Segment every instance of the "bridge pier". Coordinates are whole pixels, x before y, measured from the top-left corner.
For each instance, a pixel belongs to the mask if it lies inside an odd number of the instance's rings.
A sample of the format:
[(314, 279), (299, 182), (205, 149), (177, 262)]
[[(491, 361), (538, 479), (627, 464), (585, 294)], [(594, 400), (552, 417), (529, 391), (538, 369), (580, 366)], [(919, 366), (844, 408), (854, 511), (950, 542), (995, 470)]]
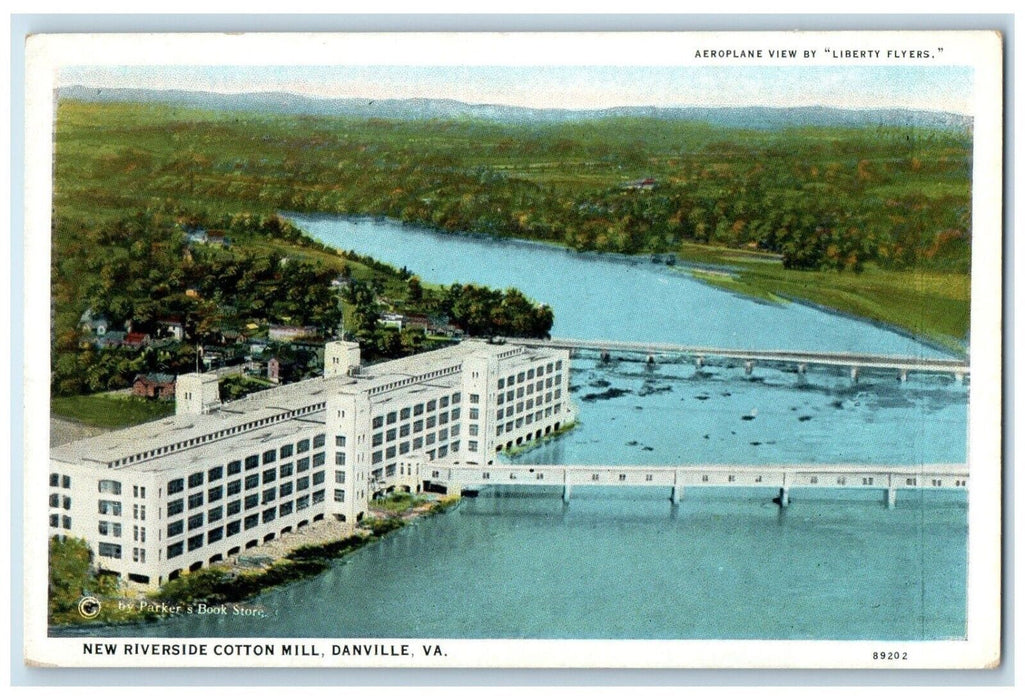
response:
[(570, 502), (570, 498), (572, 489), (571, 483), (564, 483), (563, 497), (563, 502), (568, 504)]
[(672, 488), (671, 499), (673, 505), (678, 505), (683, 496), (684, 491), (684, 487), (678, 484), (674, 484)]
[(797, 366), (797, 371), (798, 375), (805, 375), (807, 371), (807, 364), (805, 363), (799, 363)]
[(655, 364), (655, 358), (653, 354), (648, 354), (647, 356), (646, 363), (647, 365), (652, 366)]
[(899, 381), (902, 383), (906, 383), (908, 379), (908, 369), (901, 369), (899, 372)]
[(606, 363), (610, 362), (611, 358), (610, 352), (606, 350), (602, 350), (600, 354), (600, 360), (602, 363)]
[(780, 488), (779, 493), (778, 501), (780, 508), (787, 508), (790, 502), (789, 497), (789, 488), (785, 486)]
[(705, 363), (705, 358), (702, 356), (697, 356), (695, 359), (695, 366), (699, 369), (703, 367)]
[(860, 368), (856, 366), (852, 366), (850, 370), (850, 374), (851, 382), (856, 384), (859, 380), (860, 372)]
[(744, 362), (745, 375), (751, 375), (753, 371), (755, 363), (751, 360)]
[(961, 372), (956, 372), (954, 376), (955, 377), (955, 381), (959, 384), (963, 384), (965, 375)]
[(891, 485), (887, 490), (887, 508), (891, 509), (895, 508), (896, 504), (897, 496), (897, 489)]

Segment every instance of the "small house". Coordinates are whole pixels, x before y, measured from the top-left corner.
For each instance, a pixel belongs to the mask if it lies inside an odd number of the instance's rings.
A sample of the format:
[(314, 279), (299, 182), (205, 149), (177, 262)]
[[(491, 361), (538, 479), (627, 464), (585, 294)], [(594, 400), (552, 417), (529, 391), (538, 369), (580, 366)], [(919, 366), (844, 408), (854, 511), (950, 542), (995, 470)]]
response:
[(176, 379), (174, 375), (162, 373), (138, 374), (132, 383), (132, 393), (136, 396), (157, 399), (165, 399), (175, 397), (175, 383)]

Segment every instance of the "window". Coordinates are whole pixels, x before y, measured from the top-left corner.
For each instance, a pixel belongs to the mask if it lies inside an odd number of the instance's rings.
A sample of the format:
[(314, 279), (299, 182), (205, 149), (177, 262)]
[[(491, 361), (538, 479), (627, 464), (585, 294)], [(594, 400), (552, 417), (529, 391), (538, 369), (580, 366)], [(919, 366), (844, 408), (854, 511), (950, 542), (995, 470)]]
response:
[(212, 523), (221, 520), (223, 512), (222, 507), (218, 506), (218, 507), (210, 509), (208, 513), (208, 522)]
[(320, 490), (312, 493), (312, 502), (315, 504), (323, 502), (325, 498), (325, 490)]
[(141, 548), (133, 548), (133, 561), (139, 563), (145, 563), (145, 549)]
[(237, 514), (241, 511), (241, 500), (236, 500), (227, 504), (226, 512), (229, 516)]
[(346, 457), (345, 453), (340, 452), (336, 452), (335, 457), (335, 465), (342, 466), (346, 464)]
[(386, 423), (389, 425), (395, 424), (397, 421), (397, 412), (393, 411), (387, 414)]
[(263, 471), (263, 483), (265, 484), (270, 483), (276, 480), (277, 474), (277, 470), (273, 468)]
[(399, 430), (399, 437), (407, 437), (410, 433), (410, 426), (408, 423), (402, 425)]
[(146, 520), (146, 505), (133, 505), (133, 518), (137, 520)]
[(241, 491), (241, 480), (235, 480), (228, 483), (227, 490), (227, 495), (229, 496), (237, 494)]
[(169, 524), (167, 528), (167, 537), (173, 537), (182, 534), (184, 527), (184, 520), (178, 520)]
[(478, 404), (480, 399), (479, 394), (470, 394), (469, 397), (469, 402), (472, 404)]
[(461, 395), (458, 391), (452, 395), (451, 400), (451, 401), (453, 405), (459, 403), (461, 399)]
[(61, 520), (62, 522), (62, 527), (65, 529), (71, 529), (72, 523), (72, 519), (68, 516), (62, 516)]
[(470, 424), (468, 430), (470, 436), (477, 436), (479, 433), (479, 426), (476, 424)]
[(262, 498), (262, 504), (265, 505), (275, 500), (277, 491), (275, 487), (271, 487), (271, 488), (264, 490)]
[(469, 412), (469, 418), (472, 420), (478, 420), (479, 418), (479, 409), (473, 408), (471, 408)]
[(257, 527), (259, 524), (259, 514), (254, 514), (246, 517), (244, 521), (244, 526), (246, 530), (248, 530)]
[(383, 433), (377, 432), (372, 437), (372, 447), (380, 446), (384, 441), (383, 437)]
[(429, 416), (426, 421), (426, 426), (428, 430), (436, 426), (436, 416)]
[(429, 412), (432, 412), (436, 410), (436, 400), (431, 400), (427, 402), (426, 410)]
[(245, 497), (244, 504), (246, 510), (248, 510), (258, 506), (259, 504), (259, 494), (250, 494)]
[(373, 418), (372, 423), (372, 428), (376, 430), (377, 429), (383, 427), (384, 423), (384, 419), (381, 415)]
[(207, 534), (207, 540), (208, 544), (211, 544), (221, 540), (223, 537), (223, 530), (220, 526), (211, 530)]
[(259, 475), (253, 474), (246, 476), (245, 481), (245, 487), (247, 490), (259, 487)]
[(301, 473), (309, 469), (309, 457), (297, 460), (296, 465), (297, 472)]
[(397, 436), (397, 431), (393, 428), (387, 431), (386, 436), (386, 441), (390, 442), (395, 440)]
[(209, 469), (207, 477), (209, 481), (213, 481), (221, 479), (223, 475), (223, 467), (219, 466)]
[(189, 517), (188, 522), (188, 530), (191, 531), (201, 527), (204, 525), (204, 513), (199, 513)]
[(293, 447), (291, 444), (287, 444), (280, 447), (279, 454), (280, 458), (283, 459), (290, 457), (293, 453)]
[(409, 442), (402, 442), (399, 446), (399, 454), (408, 454), (410, 445)]
[(241, 521), (236, 520), (229, 523), (226, 528), (226, 533), (229, 537), (239, 533), (241, 528)]
[(468, 450), (475, 453), (478, 449), (478, 442), (474, 440), (470, 440), (467, 444)]
[(180, 492), (184, 490), (184, 479), (176, 479), (168, 482), (167, 489), (168, 496)]
[(413, 413), (414, 416), (418, 416), (424, 413), (424, 404), (418, 404), (414, 406)]
[(184, 548), (184, 544), (180, 542), (175, 544), (168, 546), (167, 551), (167, 558), (172, 559), (177, 557), (183, 554)]
[(204, 534), (200, 534), (190, 537), (188, 540), (188, 549), (190, 552), (202, 547), (204, 543)]
[(340, 484), (346, 484), (346, 471), (336, 470), (335, 473), (335, 483)]
[(188, 506), (190, 510), (200, 507), (204, 504), (204, 494), (201, 492), (193, 494), (188, 497)]
[(287, 482), (280, 485), (279, 490), (281, 497), (289, 496), (293, 491), (293, 482)]
[(146, 498), (146, 490), (144, 486), (142, 487), (133, 484), (133, 497), (138, 498)]
[(321, 452), (319, 453), (315, 453), (313, 457), (313, 466), (316, 467), (324, 465), (326, 461), (326, 457), (325, 453)]
[(303, 510), (309, 507), (310, 498), (308, 494), (299, 498), (295, 502), (296, 510)]
[(66, 475), (62, 475), (61, 480), (62, 484), (62, 488), (69, 489), (71, 488), (71, 480), (70, 476)]
[(303, 490), (308, 489), (310, 485), (310, 481), (309, 477), (302, 477), (296, 480), (296, 488), (299, 490)]
[(423, 430), (424, 424), (423, 420), (418, 420), (413, 423), (413, 432), (420, 432)]
[(198, 472), (190, 475), (188, 480), (188, 484), (190, 488), (198, 487), (204, 483), (204, 476), (203, 472)]
[[(406, 420), (410, 418), (411, 412), (411, 408), (407, 407), (400, 410), (400, 417), (402, 420)], [(338, 446), (344, 446), (344, 438), (343, 438), (343, 443)]]
[(60, 498), (59, 494), (54, 493), (49, 496), (49, 506), (53, 508), (58, 508), (60, 505)]
[(56, 473), (51, 473), (49, 479), (49, 485), (52, 487), (58, 487), (60, 482), (60, 475)]
[(267, 464), (276, 461), (277, 457), (276, 450), (272, 449), (264, 452), (262, 458), (263, 464)]
[(316, 485), (324, 483), (325, 479), (325, 472), (322, 471), (313, 473), (313, 484)]
[[(99, 514), (104, 515), (121, 516), (121, 503), (117, 501), (100, 500), (98, 503)], [(70, 505), (70, 499), (65, 497), (65, 508), (67, 509)]]
[(345, 490), (341, 489), (335, 489), (334, 494), (334, 501), (337, 503), (343, 503), (345, 500)]
[(346, 436), (342, 435), (337, 435), (335, 438), (336, 447), (346, 447)]
[(252, 455), (245, 458), (245, 469), (248, 470), (256, 468), (259, 466), (259, 455)]
[(49, 526), (53, 528), (59, 527), (60, 516), (57, 514), (53, 514), (49, 516)]
[(279, 477), (284, 478), (290, 477), (294, 471), (294, 465), (291, 463), (285, 463), (280, 466), (279, 471)]
[(237, 474), (241, 472), (241, 462), (236, 460), (228, 463), (227, 470), (228, 476)]
[(296, 451), (300, 453), (309, 451), (310, 447), (310, 442), (307, 438), (299, 441), (296, 445)]
[(293, 504), (290, 500), (289, 502), (281, 504), (279, 507), (279, 514), (281, 517), (285, 517), (293, 512)]
[(117, 537), (121, 537), (121, 526), (119, 523), (115, 523), (104, 521), (99, 521), (98, 526), (98, 530), (100, 535)]
[(217, 486), (208, 490), (208, 501), (212, 503), (220, 500), (223, 496), (223, 486)]
[(274, 520), (276, 516), (276, 508), (271, 508), (263, 511), (262, 516), (262, 523), (268, 523)]

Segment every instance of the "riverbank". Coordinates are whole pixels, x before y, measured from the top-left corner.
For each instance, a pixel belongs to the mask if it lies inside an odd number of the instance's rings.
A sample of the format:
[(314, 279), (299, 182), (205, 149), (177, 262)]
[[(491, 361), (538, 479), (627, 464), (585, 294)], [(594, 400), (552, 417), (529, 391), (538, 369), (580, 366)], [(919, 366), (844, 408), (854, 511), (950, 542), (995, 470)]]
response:
[[(371, 504), (368, 517), (356, 525), (332, 520), (323, 520), (241, 553), (220, 564), (184, 574), (152, 593), (127, 583), (114, 594), (100, 597), (101, 611), (92, 624), (83, 626), (73, 612), (67, 619), (50, 619), (51, 630), (70, 630), (102, 626), (142, 624), (176, 616), (192, 614), (217, 605), (241, 603), (275, 587), (315, 576), (325, 571), (333, 562), (385, 537), (418, 519), (443, 513), (459, 504), (459, 496), (392, 494)], [(259, 615), (259, 607), (247, 606), (252, 614)]]

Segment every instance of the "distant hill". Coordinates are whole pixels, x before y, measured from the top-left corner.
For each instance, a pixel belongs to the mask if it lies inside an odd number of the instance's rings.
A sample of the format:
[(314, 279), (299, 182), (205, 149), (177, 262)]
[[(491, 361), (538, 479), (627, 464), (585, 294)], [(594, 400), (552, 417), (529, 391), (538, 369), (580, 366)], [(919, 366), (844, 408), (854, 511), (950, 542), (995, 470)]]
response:
[(163, 90), (69, 86), (58, 90), (58, 98), (94, 102), (150, 102), (208, 110), (257, 112), (281, 114), (341, 116), (403, 120), (483, 120), (504, 123), (557, 123), (617, 117), (640, 117), (684, 121), (698, 121), (726, 127), (769, 130), (797, 126), (910, 126), (971, 131), (972, 117), (949, 112), (900, 109), (853, 110), (814, 106), (790, 108), (777, 108), (753, 106), (724, 108), (628, 106), (597, 110), (546, 109), (490, 104), (470, 104), (448, 99), (388, 99), (372, 100), (356, 98), (335, 99), (315, 98), (280, 92), (265, 92), (230, 94), (197, 91)]

